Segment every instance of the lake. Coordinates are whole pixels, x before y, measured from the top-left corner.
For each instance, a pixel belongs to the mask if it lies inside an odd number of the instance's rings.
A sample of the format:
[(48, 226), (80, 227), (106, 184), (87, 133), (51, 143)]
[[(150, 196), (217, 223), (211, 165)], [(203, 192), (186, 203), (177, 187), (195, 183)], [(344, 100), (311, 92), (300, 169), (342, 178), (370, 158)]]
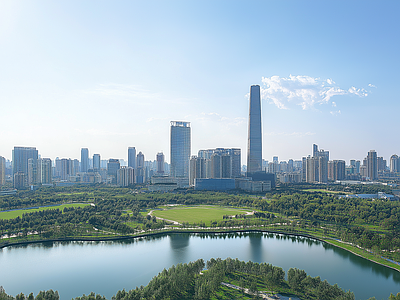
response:
[(390, 292), (394, 294), (400, 291), (400, 272), (379, 265), (328, 244), (311, 239), (284, 235), (263, 233), (240, 233), (236, 234), (167, 234), (154, 237), (108, 242), (59, 242), (7, 247), (0, 250), (0, 286), (4, 287), (7, 293), (14, 296), (21, 292), (28, 295), (31, 291), (36, 295), (40, 290), (57, 289), (62, 300), (88, 294), (92, 291), (105, 296), (109, 299), (119, 290), (124, 289), (129, 290), (141, 285), (146, 285), (151, 279), (165, 268), (202, 258), (206, 261), (211, 258), (237, 258), (244, 261), (265, 262), (281, 267), (286, 271), (292, 267), (303, 269), (311, 276), (318, 276), (332, 284), (337, 283), (342, 289), (354, 291), (357, 300), (374, 296), (378, 299), (388, 299)]

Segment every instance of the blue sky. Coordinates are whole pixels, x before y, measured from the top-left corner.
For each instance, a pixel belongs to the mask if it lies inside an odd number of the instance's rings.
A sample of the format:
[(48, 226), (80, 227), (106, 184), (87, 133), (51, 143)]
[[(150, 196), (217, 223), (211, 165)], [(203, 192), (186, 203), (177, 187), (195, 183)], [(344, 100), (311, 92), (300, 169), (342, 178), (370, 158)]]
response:
[(247, 138), (248, 95), (251, 84), (260, 84), (262, 89), (263, 156), (267, 161), (278, 155), (280, 160), (297, 159), (310, 154), (313, 142), (331, 153), (331, 159), (363, 159), (369, 150), (374, 149), (387, 160), (394, 153), (400, 154), (399, 119), (400, 103), (397, 90), (399, 80), (400, 26), (398, 19), (400, 1), (125, 1), (0, 1), (0, 155), (10, 159), (13, 146), (35, 146), (43, 157), (79, 158), (81, 146), (89, 148), (89, 154), (100, 153), (103, 158), (127, 158), (127, 146), (134, 146), (145, 154), (145, 160), (154, 160), (157, 152), (163, 151), (169, 162), (169, 121), (174, 120), (190, 121), (192, 128), (192, 155), (200, 149), (222, 147), (240, 147), (245, 164)]

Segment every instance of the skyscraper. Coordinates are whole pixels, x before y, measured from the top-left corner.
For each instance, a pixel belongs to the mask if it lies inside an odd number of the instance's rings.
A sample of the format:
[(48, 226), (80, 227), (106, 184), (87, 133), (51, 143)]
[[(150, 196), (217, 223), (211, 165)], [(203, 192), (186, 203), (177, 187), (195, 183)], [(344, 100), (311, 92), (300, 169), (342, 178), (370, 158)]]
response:
[(136, 165), (135, 175), (136, 177), (136, 183), (137, 183), (141, 184), (145, 182), (145, 161), (144, 154), (140, 151), (137, 156)]
[(52, 180), (52, 163), (50, 158), (45, 158), (41, 159), (41, 183), (44, 184), (51, 184)]
[(136, 151), (135, 147), (128, 147), (128, 167), (133, 167), (131, 168), (136, 169)]
[[(13, 160), (12, 158), (13, 168), (13, 175), (19, 173), (19, 175), (23, 174), (25, 176), (19, 176), (18, 179), (18, 185), (23, 184), (23, 186), (27, 186), (28, 182), (28, 160), (32, 158), (32, 164), (34, 161), (35, 165), (38, 158), (38, 152), (35, 147), (14, 147), (14, 149), (12, 152)], [(22, 184), (21, 181), (23, 177), (23, 182)]]
[(247, 173), (252, 173), (262, 171), (262, 143), (261, 120), (261, 108), (260, 89), (260, 85), (252, 85), (250, 91), (250, 97), (249, 120), (248, 134), (247, 169)]
[(118, 159), (109, 159), (108, 163), (107, 164), (107, 174), (112, 177), (111, 183), (113, 184), (117, 184), (117, 175), (118, 171), (120, 168), (120, 163)]
[(82, 148), (81, 151), (81, 172), (85, 173), (86, 172), (88, 171), (89, 167), (89, 153), (88, 148)]
[(101, 163), (101, 159), (100, 154), (94, 154), (93, 157), (93, 169), (95, 172), (99, 172), (101, 168), (100, 163)]
[(367, 161), (367, 173), (370, 180), (374, 180), (378, 178), (378, 164), (377, 153), (374, 151), (376, 150), (371, 150), (368, 152)]
[(189, 165), (191, 150), (191, 133), (190, 122), (171, 121), (171, 133), (170, 137), (171, 157), (171, 166), (170, 168), (172, 177), (189, 178)]
[(6, 161), (4, 157), (0, 156), (0, 186), (4, 185), (5, 183), (5, 167)]
[(164, 155), (161, 151), (159, 154), (158, 152), (156, 157), (157, 165), (157, 173), (160, 174), (164, 174)]

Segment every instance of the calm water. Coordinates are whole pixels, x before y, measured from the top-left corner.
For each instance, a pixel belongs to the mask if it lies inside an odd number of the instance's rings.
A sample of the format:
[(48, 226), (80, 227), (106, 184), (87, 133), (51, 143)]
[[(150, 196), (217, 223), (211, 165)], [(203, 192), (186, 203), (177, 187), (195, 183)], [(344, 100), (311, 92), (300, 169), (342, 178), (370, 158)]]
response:
[(282, 267), (286, 272), (291, 267), (303, 268), (310, 276), (319, 276), (332, 284), (337, 283), (340, 287), (354, 292), (357, 300), (374, 296), (378, 299), (388, 299), (389, 294), (400, 292), (400, 273), (373, 263), (345, 251), (314, 240), (269, 234), (251, 233), (250, 234), (208, 235), (175, 234), (120, 242), (77, 242), (41, 244), (0, 249), (0, 283), (8, 294), (15, 295), (21, 292), (28, 294), (33, 291), (35, 295), (41, 290), (58, 290), (62, 299), (70, 299), (92, 291), (104, 295), (109, 299), (119, 290), (124, 288), (128, 290), (148, 283), (150, 279), (164, 269), (175, 264), (192, 261), (202, 258), (205, 260), (218, 257), (224, 258), (231, 257), (246, 261), (265, 262)]

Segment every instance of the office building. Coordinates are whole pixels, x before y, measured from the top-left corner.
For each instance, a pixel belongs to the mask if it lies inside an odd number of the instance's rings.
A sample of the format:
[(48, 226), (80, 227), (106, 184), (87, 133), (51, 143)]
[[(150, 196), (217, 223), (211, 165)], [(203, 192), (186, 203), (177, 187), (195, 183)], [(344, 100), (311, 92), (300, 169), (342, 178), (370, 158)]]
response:
[(117, 184), (117, 173), (120, 168), (120, 163), (118, 159), (109, 159), (108, 163), (107, 164), (107, 173), (111, 178), (111, 183), (113, 184)]
[(93, 157), (93, 171), (95, 172), (99, 172), (101, 168), (101, 159), (100, 154), (94, 154)]
[(135, 147), (128, 147), (128, 167), (133, 167), (131, 168), (136, 169), (136, 151)]
[(367, 159), (367, 173), (370, 180), (376, 180), (378, 177), (378, 164), (377, 153), (374, 151), (376, 150), (371, 150), (368, 152)]
[(247, 161), (247, 172), (250, 173), (258, 172), (262, 171), (262, 142), (261, 119), (261, 108), (260, 85), (253, 85), (250, 89), (249, 121), (248, 132), (248, 138)]
[(189, 163), (191, 152), (191, 133), (190, 122), (172, 121), (171, 120), (170, 145), (171, 160), (170, 171), (172, 177), (183, 178), (187, 178), (189, 181)]
[(165, 173), (164, 168), (164, 163), (165, 157), (163, 153), (161, 151), (159, 154), (158, 152), (156, 156), (157, 168), (157, 174), (159, 175), (163, 175)]
[(89, 167), (89, 153), (88, 148), (82, 148), (81, 151), (81, 166), (80, 171), (84, 173), (88, 171)]
[(0, 186), (3, 186), (5, 183), (5, 179), (6, 165), (6, 161), (4, 157), (0, 156)]
[(144, 154), (141, 152), (139, 152), (137, 156), (136, 163), (136, 183), (141, 184), (145, 183), (146, 178), (145, 169), (145, 161)]
[[(38, 152), (35, 147), (14, 147), (14, 149), (12, 152), (13, 174), (15, 174), (20, 173), (18, 176), (18, 180), (24, 179), (23, 187), (28, 185), (28, 160), (31, 159), (36, 163), (36, 162), (38, 158)], [(21, 182), (18, 182), (17, 186), (21, 186)], [(25, 176), (21, 176), (21, 173), (24, 175)], [(14, 178), (15, 180), (15, 175)]]

